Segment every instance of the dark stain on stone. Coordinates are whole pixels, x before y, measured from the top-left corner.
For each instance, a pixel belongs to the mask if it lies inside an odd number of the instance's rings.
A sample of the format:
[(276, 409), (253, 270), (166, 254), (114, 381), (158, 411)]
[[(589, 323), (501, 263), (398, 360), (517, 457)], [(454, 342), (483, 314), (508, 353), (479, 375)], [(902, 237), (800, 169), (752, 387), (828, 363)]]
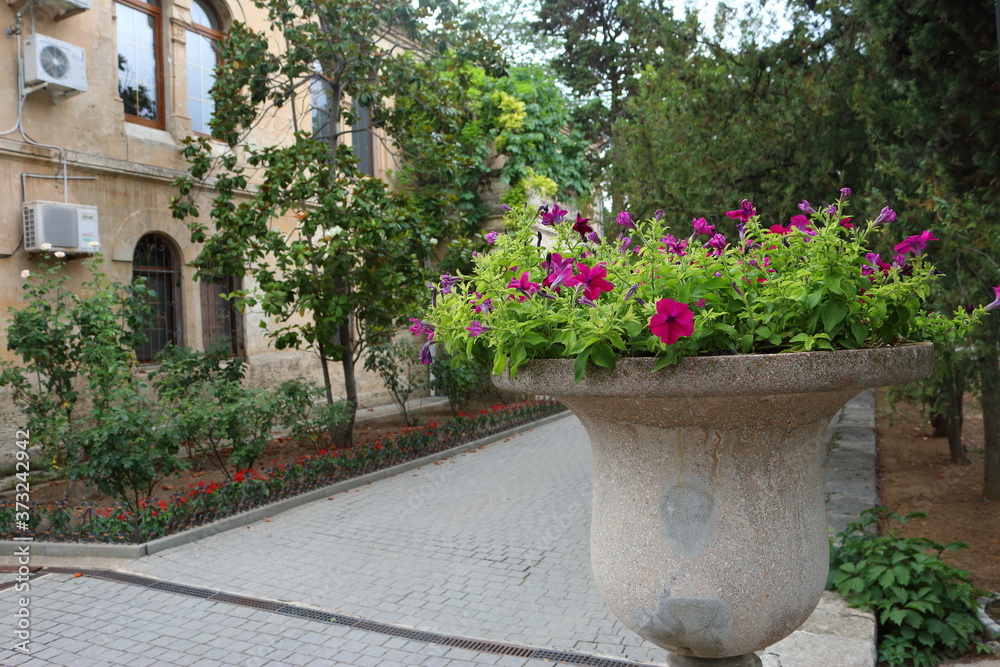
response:
[(686, 480), (669, 487), (664, 494), (661, 505), (661, 529), (671, 548), (681, 555), (693, 557), (699, 554), (713, 538), (715, 533), (714, 499), (710, 489), (698, 480)]
[(653, 613), (645, 614), (639, 625), (640, 634), (648, 640), (662, 647), (689, 652), (695, 652), (700, 648), (711, 647), (727, 641), (731, 635), (729, 607), (722, 600), (693, 598), (671, 598), (669, 589), (661, 596), (658, 608)]

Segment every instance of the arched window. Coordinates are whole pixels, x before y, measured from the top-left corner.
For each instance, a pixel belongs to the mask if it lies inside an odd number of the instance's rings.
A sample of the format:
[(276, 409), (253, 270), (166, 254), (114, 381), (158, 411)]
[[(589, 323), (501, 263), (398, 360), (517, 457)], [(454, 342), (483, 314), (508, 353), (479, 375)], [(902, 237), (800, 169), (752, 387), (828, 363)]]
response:
[(192, 120), (192, 128), (195, 133), (210, 134), (209, 123), (214, 112), (214, 103), (209, 92), (215, 80), (215, 70), (217, 62), (216, 44), (222, 39), (221, 24), (216, 14), (204, 0), (192, 0), (190, 11), (191, 15), (191, 24), (187, 32), (186, 51), (187, 66), (188, 110)]
[(159, 0), (120, 0), (116, 3), (118, 86), (119, 93), (123, 101), (126, 120), (159, 128), (164, 128), (163, 97), (163, 67), (161, 25), (161, 9)]
[(137, 361), (144, 363), (152, 362), (157, 354), (169, 343), (182, 345), (181, 289), (181, 276), (179, 262), (171, 243), (165, 236), (156, 233), (144, 235), (138, 242), (133, 255), (133, 282), (144, 277), (146, 286), (156, 293), (148, 301), (150, 308), (148, 325), (143, 331), (147, 340), (136, 349)]

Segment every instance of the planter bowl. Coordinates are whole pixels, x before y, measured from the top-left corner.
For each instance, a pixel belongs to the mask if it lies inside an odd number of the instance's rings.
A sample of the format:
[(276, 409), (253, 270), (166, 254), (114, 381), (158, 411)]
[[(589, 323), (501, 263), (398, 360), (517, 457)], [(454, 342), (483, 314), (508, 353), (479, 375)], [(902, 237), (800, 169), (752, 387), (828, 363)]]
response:
[(689, 658), (731, 659), (725, 664), (754, 664), (752, 653), (785, 638), (809, 617), (825, 588), (829, 553), (822, 471), (822, 437), (831, 419), (845, 402), (864, 389), (921, 379), (930, 371), (934, 350), (930, 343), (885, 348), (824, 352), (693, 357), (653, 374), (654, 358), (622, 358), (613, 372), (591, 367), (585, 380), (574, 383), (572, 360), (535, 360), (521, 367), (515, 377), (493, 376), (500, 389), (552, 396), (570, 408), (585, 426), (593, 447), (594, 483), (591, 555), (594, 578), (607, 604), (622, 622), (647, 640), (679, 655), (677, 664), (694, 664)]

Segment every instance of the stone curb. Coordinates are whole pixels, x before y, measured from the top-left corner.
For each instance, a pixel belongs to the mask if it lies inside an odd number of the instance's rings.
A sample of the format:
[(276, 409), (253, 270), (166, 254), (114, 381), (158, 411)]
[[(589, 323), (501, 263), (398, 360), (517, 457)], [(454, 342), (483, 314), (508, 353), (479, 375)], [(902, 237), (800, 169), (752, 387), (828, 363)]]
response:
[(427, 456), (308, 492), (178, 533), (137, 544), (66, 543), (0, 540), (0, 556), (15, 556), (18, 549), (28, 545), (32, 556), (89, 558), (108, 558), (135, 559), (189, 543), (229, 530), (242, 527), (310, 502), (350, 490), (450, 457), (468, 450), (487, 445), (528, 429), (534, 429), (566, 416), (565, 411)]
[(989, 640), (996, 640), (1000, 635), (1000, 625), (989, 616), (986, 612), (986, 606), (995, 600), (1000, 600), (1000, 595), (993, 597), (983, 597), (978, 599), (977, 617), (984, 627), (984, 632)]

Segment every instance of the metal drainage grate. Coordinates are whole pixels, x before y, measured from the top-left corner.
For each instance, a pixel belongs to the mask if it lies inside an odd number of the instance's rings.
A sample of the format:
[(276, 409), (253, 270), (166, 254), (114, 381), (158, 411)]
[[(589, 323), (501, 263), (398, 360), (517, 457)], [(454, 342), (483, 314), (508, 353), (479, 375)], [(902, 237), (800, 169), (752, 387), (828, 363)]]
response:
[(217, 592), (212, 595), (209, 599), (215, 601), (270, 611), (275, 611), (285, 606), (285, 603), (247, 597), (225, 593)]
[[(276, 613), (329, 623), (336, 623), (346, 625), (353, 625), (357, 622), (356, 619), (350, 619), (323, 611), (290, 605), (285, 605), (275, 610)], [(345, 623), (344, 620), (350, 621)]]
[(90, 569), (79, 569), (63, 567), (48, 567), (43, 568), (46, 573), (63, 574), (79, 574), (83, 576), (98, 576), (106, 572), (110, 572), (110, 571)]
[(536, 657), (539, 650), (534, 648), (521, 646), (516, 646), (494, 642), (456, 637), (445, 637), (437, 643), (441, 644), (472, 651), (483, 652), (521, 657)]
[(210, 598), (218, 593), (216, 591), (162, 581), (158, 581), (149, 586), (151, 589), (180, 594), (200, 598)]
[(94, 572), (91, 576), (102, 579), (123, 583), (147, 587), (150, 587), (158, 583), (158, 580), (146, 577), (108, 570)]
[(355, 629), (391, 635), (403, 638), (431, 643), (438, 643), (443, 637), (442, 635), (435, 633), (423, 631), (412, 628), (394, 626), (368, 620), (362, 620), (353, 625)]

